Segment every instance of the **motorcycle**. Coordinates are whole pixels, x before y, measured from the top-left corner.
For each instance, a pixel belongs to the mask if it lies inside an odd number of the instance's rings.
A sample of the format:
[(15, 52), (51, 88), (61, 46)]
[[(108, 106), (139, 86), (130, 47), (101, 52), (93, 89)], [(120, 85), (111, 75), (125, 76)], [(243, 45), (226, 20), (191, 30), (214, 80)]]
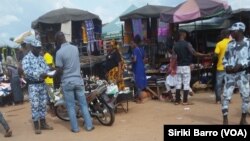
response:
[[(113, 104), (105, 92), (107, 88), (106, 84), (105, 83), (101, 83), (97, 84), (96, 83), (92, 84), (87, 83), (87, 84), (85, 87), (85, 89), (89, 91), (85, 92), (87, 103), (88, 101), (89, 111), (91, 116), (96, 118), (102, 125), (107, 126), (111, 126), (114, 122), (115, 121), (114, 106)], [(67, 111), (64, 99), (62, 97), (56, 101), (54, 105), (55, 111), (56, 116), (60, 119), (65, 121), (69, 121), (69, 117)], [(76, 102), (76, 114), (77, 118), (83, 117), (81, 115), (81, 111), (78, 102)]]

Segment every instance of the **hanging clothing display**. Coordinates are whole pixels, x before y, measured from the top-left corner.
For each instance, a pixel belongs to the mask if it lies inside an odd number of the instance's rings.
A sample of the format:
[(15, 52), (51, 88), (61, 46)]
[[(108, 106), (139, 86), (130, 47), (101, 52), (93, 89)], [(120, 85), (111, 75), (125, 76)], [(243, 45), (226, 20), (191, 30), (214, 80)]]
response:
[(147, 39), (148, 37), (147, 36), (148, 32), (147, 34), (148, 24), (148, 19), (143, 19), (142, 22), (142, 30), (143, 38), (141, 39)]
[(130, 20), (126, 20), (125, 22), (125, 26), (123, 27), (125, 27), (124, 38), (124, 44), (125, 46), (130, 44), (132, 40), (133, 36), (132, 31), (132, 25)]
[(170, 32), (169, 23), (161, 22), (158, 18), (158, 42), (166, 42), (167, 36), (168, 36)]
[(84, 44), (87, 44), (88, 42), (87, 33), (86, 28), (84, 24), (83, 23), (81, 27), (82, 31), (82, 40)]
[(142, 20), (140, 19), (132, 19), (133, 28), (133, 32), (134, 38), (137, 34), (140, 35), (141, 39), (143, 39), (142, 24)]
[(85, 23), (86, 28), (87, 32), (88, 42), (94, 42), (95, 40), (94, 29), (94, 25), (92, 20), (86, 20)]
[(150, 37), (155, 43), (155, 41), (157, 38), (157, 18), (151, 18), (151, 25), (150, 29), (151, 33), (150, 32)]
[(67, 21), (69, 22), (62, 23), (61, 26), (61, 32), (63, 32), (65, 36), (67, 42), (72, 42), (72, 25), (71, 21)]
[(95, 51), (94, 46), (95, 39), (94, 30), (94, 25), (92, 20), (86, 20), (85, 23), (87, 35), (88, 41), (88, 47), (87, 48), (88, 52), (94, 52)]

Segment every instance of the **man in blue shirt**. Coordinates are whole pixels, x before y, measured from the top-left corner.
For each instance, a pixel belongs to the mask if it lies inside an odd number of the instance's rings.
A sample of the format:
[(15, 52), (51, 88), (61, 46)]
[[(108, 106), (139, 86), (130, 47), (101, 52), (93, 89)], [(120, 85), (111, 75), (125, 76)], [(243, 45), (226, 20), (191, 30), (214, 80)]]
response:
[(75, 133), (79, 132), (79, 129), (76, 116), (75, 105), (75, 99), (77, 99), (78, 100), (81, 111), (82, 116), (84, 117), (85, 124), (85, 128), (88, 132), (94, 129), (91, 118), (88, 108), (88, 106), (84, 92), (84, 83), (81, 75), (80, 66), (80, 61), (78, 48), (76, 46), (72, 45), (66, 41), (64, 34), (62, 32), (58, 32), (56, 35), (55, 40), (56, 38), (56, 44), (60, 46), (60, 49), (57, 51), (56, 56), (56, 61), (57, 73), (61, 74), (61, 85), (63, 92), (64, 97), (66, 104), (67, 109), (70, 120), (71, 126), (71, 131)]

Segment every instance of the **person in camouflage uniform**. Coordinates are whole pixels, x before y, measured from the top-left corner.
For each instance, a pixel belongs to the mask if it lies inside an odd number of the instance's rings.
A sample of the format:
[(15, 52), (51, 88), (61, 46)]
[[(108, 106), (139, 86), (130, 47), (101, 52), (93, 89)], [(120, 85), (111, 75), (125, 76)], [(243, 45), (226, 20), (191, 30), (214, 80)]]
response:
[(223, 95), (222, 98), (222, 108), (223, 120), (223, 124), (226, 125), (228, 124), (228, 109), (230, 100), (232, 96), (235, 85), (237, 85), (240, 91), (241, 96), (242, 100), (242, 104), (241, 108), (242, 110), (242, 114), (240, 122), (241, 126), (247, 124), (246, 117), (248, 108), (249, 98), (249, 79), (246, 70), (249, 66), (250, 58), (250, 40), (244, 36), (245, 27), (244, 23), (240, 22), (236, 22), (238, 23), (234, 23), (230, 29), (233, 40), (229, 42), (228, 47), (226, 51), (225, 56), (223, 60), (223, 64), (226, 70), (225, 82)]
[(49, 72), (49, 66), (45, 63), (44, 59), (40, 54), (40, 52), (42, 48), (41, 42), (39, 40), (35, 39), (31, 41), (31, 50), (22, 60), (22, 68), (24, 72), (26, 80), (27, 80), (28, 84), (28, 88), (30, 103), (31, 104), (32, 118), (34, 125), (35, 130), (35, 134), (41, 134), (41, 130), (51, 130), (54, 128), (47, 124), (46, 119), (45, 121), (46, 116), (47, 94), (47, 88), (44, 82), (44, 78), (48, 77), (47, 73)]

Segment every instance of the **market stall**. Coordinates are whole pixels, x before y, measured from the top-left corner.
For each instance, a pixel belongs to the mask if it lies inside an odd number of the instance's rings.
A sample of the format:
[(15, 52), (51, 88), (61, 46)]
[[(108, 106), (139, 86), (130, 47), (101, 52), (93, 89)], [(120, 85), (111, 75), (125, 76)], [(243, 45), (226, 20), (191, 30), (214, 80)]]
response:
[(102, 53), (101, 35), (102, 29), (102, 22), (98, 15), (80, 9), (66, 8), (62, 8), (50, 11), (39, 17), (34, 21), (32, 23), (32, 27), (35, 31), (36, 35), (34, 36), (39, 37), (44, 47), (45, 46), (49, 45), (56, 48), (54, 36), (55, 37), (56, 32), (60, 31), (64, 33), (67, 41), (75, 45), (79, 48), (81, 59), (81, 67), (84, 71), (84, 75), (89, 75), (93, 74), (96, 66), (104, 61), (105, 56), (101, 55)]
[[(225, 17), (231, 14), (231, 8), (226, 1), (219, 0), (187, 0), (182, 3), (178, 5), (174, 8), (170, 10), (166, 10), (161, 12), (161, 20), (167, 23), (174, 23), (179, 24), (193, 22), (194, 28), (192, 33), (191, 31), (191, 38), (190, 42), (191, 42), (196, 51), (206, 53), (213, 52), (213, 48), (217, 42), (215, 38), (220, 34), (217, 32), (210, 32), (206, 30), (199, 33), (197, 29), (201, 29), (201, 27), (209, 27), (205, 24), (210, 20), (211, 24), (211, 18), (216, 17)], [(212, 68), (212, 58), (204, 58), (203, 60), (195, 59), (193, 61), (194, 67), (193, 67), (191, 84), (196, 82), (196, 80), (203, 83), (209, 83), (211, 78)], [(206, 38), (205, 33), (207, 34), (212, 33), (210, 39)], [(213, 19), (213, 25), (216, 24), (215, 20), (220, 21), (217, 19)], [(224, 22), (224, 26), (228, 26), (228, 22)], [(197, 21), (201, 23), (197, 25)], [(206, 19), (210, 19), (208, 20), (206, 22)], [(219, 28), (219, 26), (216, 27)]]
[(160, 71), (161, 66), (167, 65), (169, 61), (168, 49), (171, 45), (170, 44), (169, 39), (172, 35), (174, 28), (173, 24), (164, 23), (160, 21), (160, 12), (166, 10), (172, 9), (173, 8), (168, 6), (152, 5), (148, 5), (148, 4), (144, 6), (124, 15), (120, 16), (120, 20), (125, 21), (124, 27), (123, 40), (125, 48), (129, 48), (134, 37), (137, 35), (141, 36), (143, 46), (145, 51), (148, 62), (146, 65), (146, 74), (148, 77), (148, 85), (147, 89), (152, 95), (152, 97), (158, 97), (161, 92), (163, 87), (165, 86), (163, 81), (161, 80), (165, 80), (166, 68)]
[(120, 20), (125, 21), (123, 37), (124, 46), (129, 47), (131, 42), (133, 38), (136, 34), (140, 35), (142, 40), (144, 44), (145, 50), (151, 64), (152, 65), (157, 65), (161, 63), (159, 59), (162, 59), (166, 61), (165, 55), (167, 51), (166, 43), (167, 37), (171, 35), (172, 26), (166, 23), (164, 23), (159, 20), (160, 16), (160, 12), (165, 10), (169, 10), (173, 7), (154, 5), (146, 5), (142, 7), (132, 11), (124, 15), (120, 16)]
[(43, 44), (43, 45), (52, 44), (54, 45), (54, 37), (56, 32), (61, 31), (64, 33), (67, 41), (70, 42), (79, 47), (80, 51), (84, 50), (85, 52), (89, 52), (92, 54), (98, 54), (100, 47), (100, 43), (102, 26), (102, 22), (98, 16), (94, 14), (87, 11), (82, 10), (78, 9), (68, 8), (64, 8), (53, 10), (44, 14), (34, 21), (32, 23), (32, 28), (35, 29), (36, 33), (38, 33)]

